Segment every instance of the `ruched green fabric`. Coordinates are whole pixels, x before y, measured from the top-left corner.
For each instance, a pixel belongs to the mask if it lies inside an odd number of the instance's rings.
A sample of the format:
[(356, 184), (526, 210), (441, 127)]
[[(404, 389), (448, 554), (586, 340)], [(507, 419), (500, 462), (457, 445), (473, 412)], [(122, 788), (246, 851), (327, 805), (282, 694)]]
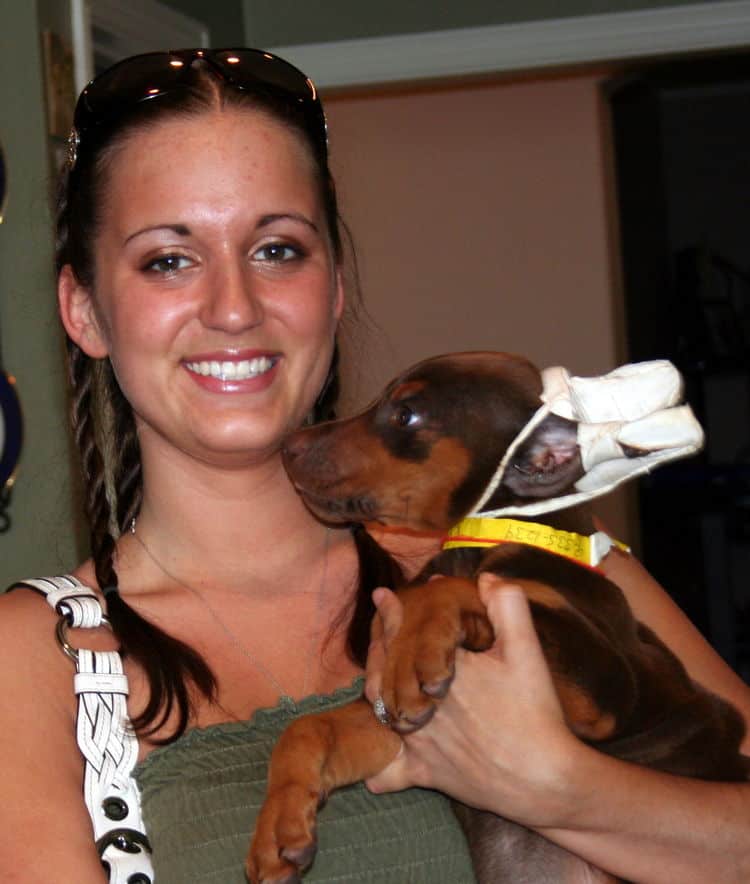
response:
[[(265, 793), (267, 764), (276, 738), (291, 720), (303, 714), (334, 708), (361, 695), (363, 680), (328, 696), (311, 696), (297, 703), (285, 697), (276, 708), (259, 710), (249, 722), (230, 722), (191, 731), (173, 744), (153, 751), (134, 773), (141, 789), (144, 819), (153, 848), (156, 884), (246, 884), (243, 863), (256, 817)], [(446, 798), (432, 791), (416, 789), (387, 795), (372, 796), (361, 783), (334, 792), (319, 815), (318, 850), (313, 867), (304, 877), (305, 883), (372, 884), (476, 884), (465, 840)]]

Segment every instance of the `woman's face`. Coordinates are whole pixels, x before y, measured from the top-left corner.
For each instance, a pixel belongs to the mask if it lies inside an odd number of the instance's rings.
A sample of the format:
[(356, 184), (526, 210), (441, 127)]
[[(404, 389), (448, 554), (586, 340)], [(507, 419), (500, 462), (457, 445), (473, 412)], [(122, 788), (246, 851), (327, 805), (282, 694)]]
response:
[(311, 161), (297, 136), (263, 113), (234, 109), (169, 121), (133, 135), (112, 155), (95, 253), (96, 283), (91, 302), (95, 341), (82, 344), (91, 356), (109, 355), (123, 391), (135, 411), (142, 446), (167, 445), (210, 463), (243, 464), (276, 451), (283, 436), (303, 421), (323, 384), (331, 358), (335, 331), (342, 308), (342, 294)]

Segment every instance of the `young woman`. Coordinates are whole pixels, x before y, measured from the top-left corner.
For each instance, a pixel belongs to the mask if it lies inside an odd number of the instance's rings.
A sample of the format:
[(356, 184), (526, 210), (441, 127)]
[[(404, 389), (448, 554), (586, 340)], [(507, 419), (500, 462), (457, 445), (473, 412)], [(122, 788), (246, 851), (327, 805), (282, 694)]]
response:
[[(68, 339), (75, 433), (84, 468), (93, 557), (72, 573), (106, 611), (111, 630), (93, 613), (85, 628), (71, 628), (35, 593), (20, 587), (0, 599), (0, 655), (5, 679), (0, 697), (2, 781), (0, 874), (5, 881), (148, 882), (153, 875), (133, 808), (127, 806), (123, 756), (132, 749), (143, 817), (157, 882), (243, 882), (242, 863), (263, 791), (266, 761), (277, 735), (293, 715), (347, 701), (362, 689), (373, 588), (393, 581), (398, 569), (359, 531), (328, 530), (312, 518), (290, 485), (279, 458), (280, 444), (292, 427), (330, 415), (336, 392), (336, 334), (344, 302), (341, 246), (323, 113), (311, 82), (280, 59), (252, 50), (193, 50), (134, 57), (99, 76), (80, 98), (58, 217), (59, 306)], [(320, 821), (319, 850), (309, 881), (472, 882), (465, 844), (441, 791), (523, 822), (588, 859), (633, 881), (740, 881), (750, 876), (750, 787), (684, 781), (629, 767), (593, 752), (569, 736), (561, 718), (523, 601), (511, 587), (483, 586), (503, 652), (462, 658), (454, 690), (431, 725), (409, 739), (400, 758), (369, 785), (335, 793)], [(750, 719), (749, 692), (696, 637), (659, 588), (632, 561), (613, 557), (608, 567), (642, 617), (675, 646), (697, 678), (737, 702)], [(90, 657), (75, 648), (94, 649), (112, 667), (105, 705), (88, 705), (98, 671), (79, 676), (80, 708), (73, 690), (71, 656), (80, 669)], [(137, 744), (106, 724), (125, 688), (111, 651), (121, 648)], [(90, 758), (97, 755), (118, 796), (100, 796), (89, 782)], [(377, 594), (387, 637), (398, 618), (398, 602), (382, 589)], [(376, 691), (382, 642), (374, 641), (368, 692)]]

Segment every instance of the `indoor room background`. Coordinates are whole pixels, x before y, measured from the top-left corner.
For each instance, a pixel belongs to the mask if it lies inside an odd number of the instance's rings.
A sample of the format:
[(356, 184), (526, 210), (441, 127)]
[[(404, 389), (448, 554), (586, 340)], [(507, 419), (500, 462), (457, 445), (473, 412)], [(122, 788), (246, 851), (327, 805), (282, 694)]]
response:
[[(129, 53), (202, 38), (211, 46), (252, 45), (279, 51), (315, 79), (325, 102), (342, 214), (353, 234), (364, 306), (346, 325), (344, 411), (365, 403), (393, 374), (422, 357), (453, 350), (494, 349), (524, 353), (540, 366), (563, 365), (576, 374), (600, 374), (629, 359), (672, 358), (686, 374), (689, 394), (709, 432), (709, 449), (691, 467), (642, 484), (601, 504), (602, 515), (612, 532), (636, 547), (706, 634), (745, 677), (750, 671), (750, 604), (741, 575), (746, 573), (749, 434), (747, 365), (750, 300), (748, 127), (750, 104), (746, 49), (750, 44), (750, 2), (680, 3), (651, 0), (470, 2), (440, 4), (330, 0), (313, 5), (287, 0), (90, 0), (0, 0), (0, 140), (7, 169), (8, 200), (0, 232), (0, 367), (14, 377), (24, 417), (23, 448), (7, 512), (11, 527), (0, 535), (0, 583), (68, 569), (85, 554), (67, 425), (62, 342), (55, 315), (50, 212), (53, 168), (62, 155), (68, 84)], [(665, 515), (678, 508), (683, 521)]]

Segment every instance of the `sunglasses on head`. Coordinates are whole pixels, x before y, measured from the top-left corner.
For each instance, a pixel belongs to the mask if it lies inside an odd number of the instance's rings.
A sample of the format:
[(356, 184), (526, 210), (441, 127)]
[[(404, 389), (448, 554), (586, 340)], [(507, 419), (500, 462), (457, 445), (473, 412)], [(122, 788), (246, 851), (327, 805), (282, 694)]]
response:
[(120, 61), (93, 79), (82, 92), (76, 105), (69, 143), (69, 161), (74, 165), (81, 143), (89, 133), (104, 123), (110, 122), (137, 104), (172, 94), (189, 86), (191, 66), (197, 61), (206, 64), (212, 73), (240, 92), (262, 92), (284, 102), (301, 116), (318, 150), (327, 157), (327, 128), (324, 112), (313, 82), (294, 66), (280, 57), (255, 49), (186, 49), (141, 54)]

